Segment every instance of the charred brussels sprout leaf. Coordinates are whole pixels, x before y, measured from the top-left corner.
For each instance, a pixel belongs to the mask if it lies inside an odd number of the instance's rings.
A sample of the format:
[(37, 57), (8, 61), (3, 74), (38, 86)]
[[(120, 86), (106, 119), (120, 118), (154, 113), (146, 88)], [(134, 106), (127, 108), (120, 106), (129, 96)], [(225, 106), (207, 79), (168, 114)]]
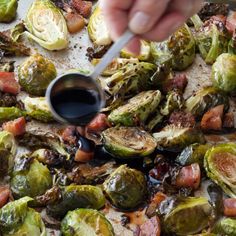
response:
[(180, 203), (174, 208), (166, 215), (164, 216), (163, 223), (164, 230), (167, 232), (171, 232), (176, 234), (177, 235), (189, 235), (198, 233), (208, 226), (209, 220), (210, 222), (211, 207), (206, 198), (200, 197), (188, 197), (190, 198), (183, 199), (181, 203)]
[(35, 197), (42, 194), (48, 189), (51, 187), (52, 183), (52, 177), (47, 167), (40, 163), (36, 160), (32, 158), (28, 157), (22, 157), (24, 158), (16, 159), (14, 169), (11, 178), (11, 189), (15, 197), (19, 198), (22, 197), (26, 196)]
[(53, 63), (39, 54), (35, 54), (30, 57), (18, 67), (18, 74), (19, 82), (23, 89), (30, 94), (38, 96), (42, 96), (44, 95), (48, 85), (55, 78), (57, 74), (56, 69)]
[(148, 133), (138, 128), (134, 127), (114, 127), (108, 129), (104, 131), (102, 135), (103, 135), (104, 145), (105, 149), (115, 157), (123, 158), (123, 159), (141, 156), (146, 156), (150, 154), (155, 150), (156, 146), (156, 142), (154, 138)]
[(226, 92), (235, 92), (236, 88), (236, 55), (225, 53), (219, 56), (216, 61), (213, 65), (212, 68), (212, 73), (211, 78), (214, 85), (216, 87)]
[(0, 62), (0, 72), (14, 72), (14, 63), (16, 62), (13, 61), (9, 61), (11, 62)]
[(136, 207), (140, 204), (144, 202), (146, 194), (147, 194), (147, 185), (145, 177), (142, 172), (139, 171), (134, 169), (129, 168), (125, 165), (121, 165), (120, 167), (116, 169), (104, 183), (104, 189), (106, 193), (112, 204), (118, 208), (123, 209), (131, 209)]
[(1, 209), (0, 210), (0, 232), (4, 236), (10, 236), (8, 235), (17, 236), (22, 236), (20, 235), (29, 236), (46, 236), (46, 229), (44, 224), (39, 213), (32, 209), (27, 206), (28, 202), (29, 202), (33, 199), (32, 198), (26, 197), (25, 197), (18, 200), (11, 202), (6, 205)]
[(68, 44), (68, 32), (66, 22), (59, 8), (56, 7), (51, 1), (47, 0), (37, 0), (33, 2), (33, 3), (27, 13), (25, 21), (25, 25), (28, 31), (25, 32), (26, 36), (35, 41), (40, 45), (46, 49), (51, 50), (58, 50), (65, 49)]
[(199, 118), (203, 116), (203, 114), (209, 110), (209, 109), (219, 105), (224, 105), (224, 109), (227, 110), (229, 107), (229, 101), (228, 97), (225, 93), (218, 89), (213, 87), (208, 87), (200, 90), (195, 94), (187, 99), (186, 104), (186, 111), (192, 113), (195, 117)]
[(236, 234), (236, 219), (232, 218), (223, 218), (219, 220), (214, 227), (212, 231), (218, 235), (220, 235), (235, 236)]
[(210, 178), (218, 185), (221, 187), (226, 194), (232, 197), (236, 197), (235, 171), (236, 165), (236, 145), (233, 143), (227, 143), (225, 144), (221, 144), (216, 146), (212, 148), (208, 151), (207, 152), (204, 159), (204, 166), (208, 176)]
[(73, 210), (77, 208), (87, 208), (98, 209), (102, 208), (105, 204), (105, 198), (102, 191), (99, 187), (88, 185), (70, 185), (66, 187), (65, 187), (62, 192), (62, 196), (60, 201), (55, 203), (55, 204), (48, 205), (47, 209), (49, 214), (55, 217), (60, 217), (58, 218), (64, 217), (67, 212), (71, 210)]
[(19, 41), (20, 37), (23, 33), (25, 31), (25, 27), (23, 23), (22, 22), (18, 24), (12, 29), (11, 28), (10, 35), (10, 36), (13, 41), (14, 42), (15, 42)]
[(155, 111), (159, 104), (161, 99), (161, 95), (160, 91), (156, 90), (156, 91), (152, 90), (150, 91), (145, 91), (140, 93), (132, 98), (128, 100), (127, 104), (123, 105), (112, 111), (108, 117), (109, 121), (114, 124), (120, 124), (126, 126), (134, 126), (138, 123), (144, 123), (147, 119), (149, 115)]
[(4, 122), (6, 121), (13, 120), (20, 117), (25, 115), (25, 112), (24, 112), (18, 108), (16, 107), (0, 107), (0, 122)]
[(18, 1), (16, 0), (0, 0), (0, 22), (6, 22), (6, 23), (10, 22), (14, 19), (16, 15), (16, 11), (18, 6)]
[(111, 224), (106, 218), (103, 214), (95, 210), (89, 209), (78, 209), (73, 211), (68, 212), (64, 219), (62, 220), (61, 227), (62, 234), (66, 236), (82, 236), (86, 235), (93, 236), (115, 236), (113, 228)]
[(165, 41), (160, 43), (156, 43), (152, 42), (151, 45), (151, 49), (152, 55), (154, 58), (157, 64), (162, 64), (171, 61), (171, 62), (173, 69), (178, 70), (183, 70), (185, 69), (192, 64), (195, 58), (195, 41), (193, 36), (189, 28), (186, 24), (182, 27), (171, 36), (170, 36), (168, 40)]
[(153, 135), (157, 142), (157, 147), (160, 149), (167, 150), (175, 152), (177, 152), (181, 151), (189, 145), (193, 144), (194, 143), (205, 143), (205, 139), (203, 134), (200, 130), (193, 128), (184, 128), (177, 126), (172, 125), (168, 125), (161, 131), (153, 134)]

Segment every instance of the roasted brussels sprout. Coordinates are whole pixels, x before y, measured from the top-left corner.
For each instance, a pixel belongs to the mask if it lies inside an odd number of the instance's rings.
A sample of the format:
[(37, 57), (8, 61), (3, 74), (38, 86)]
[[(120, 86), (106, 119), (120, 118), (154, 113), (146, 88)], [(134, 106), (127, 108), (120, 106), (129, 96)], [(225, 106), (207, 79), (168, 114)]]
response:
[(158, 90), (152, 90), (148, 91), (145, 91), (140, 93), (132, 98), (128, 100), (127, 104), (123, 105), (112, 111), (108, 117), (108, 119), (111, 123), (116, 124), (120, 124), (126, 126), (134, 126), (138, 123), (144, 123), (150, 114), (154, 112), (158, 106), (160, 102), (161, 98), (161, 92)]
[(52, 80), (55, 79), (56, 75), (57, 74), (56, 69), (53, 63), (39, 54), (34, 54), (19, 66), (18, 70), (18, 74), (19, 82), (23, 89), (30, 94), (38, 96), (44, 96), (47, 87)]
[(49, 122), (54, 120), (47, 103), (45, 97), (37, 97), (33, 98), (29, 97), (26, 97), (23, 101), (25, 108), (26, 112), (27, 110), (27, 115), (37, 120), (44, 122)]
[(192, 64), (195, 58), (195, 41), (191, 31), (187, 25), (186, 24), (182, 27), (171, 36), (170, 36), (168, 40), (165, 41), (160, 43), (152, 42), (151, 45), (151, 53), (157, 64), (162, 64), (171, 61), (172, 66), (174, 70), (183, 70), (185, 69)]
[(62, 191), (61, 195), (61, 199), (53, 204), (48, 205), (47, 208), (48, 213), (53, 216), (59, 218), (64, 217), (67, 212), (71, 210), (73, 210), (77, 208), (87, 208), (98, 209), (102, 208), (105, 204), (105, 198), (102, 191), (99, 187), (88, 185), (70, 185), (65, 187)]
[(104, 189), (108, 197), (113, 205), (118, 208), (123, 209), (131, 209), (136, 207), (144, 201), (147, 193), (147, 185), (145, 177), (142, 172), (134, 169), (129, 168), (125, 165), (121, 165), (120, 167), (116, 169), (104, 183)]
[(33, 236), (31, 235), (38, 236), (46, 236), (46, 229), (44, 224), (39, 213), (35, 211), (35, 210), (28, 207), (28, 202), (32, 201), (33, 199), (29, 197), (25, 197), (20, 199), (9, 203), (2, 208), (0, 210), (0, 231), (1, 235), (6, 236), (12, 235), (13, 236)]
[(189, 165), (193, 164), (194, 163), (198, 163), (202, 168), (205, 154), (211, 147), (211, 145), (207, 144), (201, 144), (195, 143), (185, 148), (177, 158), (176, 157), (176, 162), (182, 165), (182, 166)]
[(207, 88), (200, 89), (197, 93), (190, 97), (186, 100), (186, 111), (191, 113), (197, 118), (201, 118), (209, 109), (219, 105), (224, 105), (224, 109), (227, 110), (229, 107), (229, 99), (227, 95), (225, 93), (218, 89), (213, 87), (205, 87)]
[(208, 226), (209, 222), (210, 222), (211, 206), (206, 198), (202, 197), (187, 197), (189, 198), (182, 199), (182, 201), (167, 214), (164, 216), (163, 223), (164, 231), (174, 233), (177, 235), (190, 235), (198, 233)]
[(46, 190), (50, 188), (52, 184), (52, 177), (47, 167), (40, 163), (35, 159), (30, 157), (24, 157), (17, 159), (15, 162), (14, 169), (11, 175), (11, 183), (10, 183), (13, 194), (16, 198), (20, 198), (25, 196), (34, 197), (43, 194)]
[(25, 112), (16, 107), (0, 107), (0, 122), (3, 122), (16, 119), (17, 118), (21, 117), (25, 115)]
[(146, 156), (150, 154), (155, 150), (156, 146), (156, 142), (154, 138), (148, 133), (136, 127), (115, 127), (107, 129), (102, 133), (102, 135), (105, 149), (115, 157), (121, 158), (123, 159), (142, 156)]
[(18, 6), (18, 1), (16, 0), (1, 0), (0, 5), (0, 22), (6, 22), (6, 23), (10, 22), (14, 19), (16, 15), (16, 11)]
[(0, 60), (0, 72), (14, 72), (14, 63), (16, 62), (12, 61), (6, 62), (1, 62)]
[(218, 234), (216, 235), (220, 235), (235, 236), (236, 234), (236, 219), (234, 218), (229, 218), (223, 217), (225, 218), (220, 219), (216, 224), (213, 229), (212, 232)]
[(232, 93), (236, 91), (236, 76), (235, 78), (236, 70), (236, 55), (231, 54), (227, 53), (223, 53), (218, 57), (216, 61), (213, 65), (212, 68), (212, 72), (211, 79), (213, 83), (214, 86), (226, 92), (232, 92)]
[(51, 50), (58, 50), (65, 49), (68, 45), (68, 32), (66, 22), (63, 15), (60, 10), (60, 9), (55, 6), (50, 0), (37, 0), (33, 2), (33, 3), (27, 13), (25, 21), (25, 25), (28, 31), (25, 32), (26, 36), (35, 41), (40, 45), (46, 49)]
[(159, 132), (153, 134), (153, 135), (157, 142), (157, 147), (162, 150), (167, 150), (175, 152), (177, 152), (181, 151), (189, 145), (193, 144), (194, 143), (205, 143), (205, 139), (203, 134), (200, 130), (193, 128), (185, 128), (177, 126), (171, 125), (169, 125)]
[(95, 210), (89, 209), (78, 209), (73, 211), (68, 212), (64, 219), (62, 220), (61, 227), (62, 234), (65, 236), (75, 236), (94, 235), (101, 236), (115, 236), (113, 228), (111, 224), (106, 218), (103, 214)]
[(224, 144), (220, 144), (214, 147), (213, 147), (209, 150), (207, 152), (204, 159), (204, 166), (208, 176), (213, 181), (222, 188), (224, 192), (228, 195), (232, 197), (236, 197), (235, 173), (236, 163), (236, 144), (232, 143), (226, 143)]
[(14, 26), (15, 27), (11, 29), (10, 32), (10, 37), (13, 41), (14, 42), (18, 42), (20, 38), (20, 37), (23, 33), (25, 31), (25, 27), (23, 22), (20, 23)]
[(228, 44), (230, 36), (228, 31), (225, 25), (224, 20), (219, 17), (214, 16), (204, 23), (201, 22), (201, 20), (198, 15), (195, 15), (195, 16), (191, 18), (194, 24), (196, 29), (195, 38), (201, 55), (207, 64), (213, 64), (218, 56), (228, 50)]

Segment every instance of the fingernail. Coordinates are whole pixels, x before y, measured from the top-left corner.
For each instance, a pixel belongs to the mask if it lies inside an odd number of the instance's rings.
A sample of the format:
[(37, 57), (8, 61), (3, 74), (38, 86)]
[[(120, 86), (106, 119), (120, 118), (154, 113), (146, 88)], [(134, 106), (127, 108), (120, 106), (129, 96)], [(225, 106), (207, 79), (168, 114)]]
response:
[(131, 30), (132, 31), (137, 34), (142, 34), (148, 31), (149, 29), (148, 25), (149, 25), (150, 20), (150, 16), (143, 12), (137, 12), (132, 18), (129, 23), (129, 27)]

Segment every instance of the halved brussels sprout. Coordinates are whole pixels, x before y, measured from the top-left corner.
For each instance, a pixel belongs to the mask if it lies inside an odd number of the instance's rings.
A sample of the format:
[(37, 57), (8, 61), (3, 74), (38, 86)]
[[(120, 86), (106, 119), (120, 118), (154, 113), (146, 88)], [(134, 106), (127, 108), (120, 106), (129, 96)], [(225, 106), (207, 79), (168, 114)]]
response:
[(160, 149), (167, 150), (175, 152), (177, 152), (181, 151), (188, 146), (194, 143), (205, 143), (205, 139), (203, 133), (199, 130), (195, 128), (185, 128), (173, 125), (169, 125), (159, 132), (153, 134), (153, 135), (157, 142), (157, 147)]
[(51, 61), (39, 54), (34, 54), (27, 59), (19, 66), (18, 70), (18, 74), (19, 82), (23, 89), (30, 94), (38, 96), (44, 96), (47, 87), (51, 81), (55, 78), (57, 74), (56, 69), (54, 65)]
[(68, 45), (68, 34), (67, 25), (63, 15), (60, 10), (60, 9), (56, 7), (52, 1), (48, 0), (35, 0), (28, 11), (26, 17), (25, 21), (25, 25), (28, 31), (25, 32), (26, 36), (35, 41), (40, 45), (46, 49), (51, 50), (58, 50), (65, 49)]
[(224, 105), (224, 109), (227, 110), (229, 107), (229, 99), (227, 95), (225, 93), (218, 89), (213, 87), (208, 87), (200, 89), (196, 94), (195, 94), (187, 99), (186, 102), (186, 111), (192, 113), (195, 117), (199, 118), (203, 116), (203, 114), (207, 112), (209, 109), (219, 105)]
[(88, 25), (88, 33), (90, 38), (94, 44), (99, 45), (110, 45), (112, 42), (105, 20), (100, 8), (98, 7), (96, 7), (90, 18)]
[(46, 229), (44, 224), (39, 213), (34, 210), (30, 208), (28, 208), (28, 203), (33, 200), (33, 199), (29, 197), (26, 197), (10, 202), (2, 208), (0, 210), (0, 232), (4, 236), (11, 236), (9, 235), (16, 236), (46, 236)]
[(132, 98), (128, 100), (127, 104), (123, 105), (112, 111), (108, 117), (108, 119), (111, 123), (116, 124), (120, 124), (126, 126), (134, 126), (138, 123), (144, 123), (150, 114), (154, 112), (157, 108), (161, 100), (161, 92), (158, 90), (151, 90), (149, 91), (145, 91), (140, 93)]
[(105, 149), (115, 157), (123, 158), (123, 159), (142, 156), (146, 156), (150, 154), (155, 150), (156, 146), (156, 142), (154, 138), (148, 133), (147, 132), (136, 127), (114, 127), (112, 128), (106, 129), (102, 134)]
[(236, 88), (236, 55), (227, 53), (223, 53), (218, 57), (216, 61), (213, 65), (212, 68), (212, 72), (211, 79), (213, 83), (214, 86), (226, 92), (235, 92)]
[(228, 218), (224, 217), (218, 221), (215, 225), (212, 231), (212, 232), (218, 234), (216, 235), (235, 236), (236, 234), (236, 219), (234, 218)]
[(51, 113), (45, 97), (37, 97), (33, 98), (29, 97), (26, 97), (23, 101), (25, 108), (26, 112), (27, 110), (27, 115), (37, 120), (44, 122), (50, 122), (54, 120), (54, 119)]
[(111, 224), (106, 218), (103, 214), (95, 210), (89, 209), (78, 209), (73, 211), (68, 212), (64, 219), (62, 220), (61, 227), (61, 231), (64, 236), (82, 236), (86, 235), (93, 236), (115, 236), (113, 228)]
[(42, 164), (37, 161), (36, 159), (29, 157), (23, 157), (16, 160), (13, 172), (11, 176), (11, 183), (10, 183), (13, 194), (16, 198), (25, 197), (23, 196), (35, 197), (42, 194), (48, 189), (52, 186), (52, 177), (48, 168)]
[(136, 207), (144, 202), (147, 191), (147, 183), (145, 177), (142, 172), (138, 171), (139, 170), (129, 168), (125, 165), (122, 165), (114, 171), (103, 184), (105, 192), (113, 205), (118, 208), (123, 209), (131, 209)]
[(16, 14), (16, 12), (18, 5), (18, 1), (16, 0), (1, 0), (0, 3), (0, 22), (5, 22), (7, 23), (11, 21), (15, 18)]
[(205, 156), (204, 161), (204, 166), (208, 176), (210, 178), (217, 184), (221, 187), (226, 194), (232, 197), (236, 197), (235, 171), (236, 165), (236, 144), (232, 143), (224, 143), (226, 144), (221, 144), (211, 148), (212, 149), (208, 150)]
[(195, 58), (195, 41), (191, 31), (187, 25), (186, 24), (182, 27), (171, 36), (170, 35), (169, 39), (163, 42), (159, 43), (152, 42), (151, 45), (151, 49), (152, 55), (155, 60), (157, 64), (162, 64), (168, 62), (166, 61), (171, 61), (171, 62), (173, 69), (178, 70), (183, 70), (185, 69), (192, 64)]
[(211, 147), (211, 145), (207, 144), (201, 144), (195, 143), (185, 148), (181, 153), (176, 159), (176, 162), (182, 165), (182, 166), (189, 165), (194, 164), (192, 163), (197, 163), (202, 167), (203, 167), (204, 157), (206, 153)]
[(6, 149), (10, 151), (12, 155), (15, 155), (16, 153), (16, 144), (13, 134), (7, 131), (1, 131), (0, 134), (0, 148), (2, 149)]
[(16, 119), (20, 117), (25, 116), (25, 112), (16, 107), (0, 107), (0, 122), (3, 122)]
[(49, 214), (55, 217), (60, 217), (58, 218), (64, 217), (67, 212), (71, 210), (73, 210), (77, 208), (87, 208), (98, 209), (102, 208), (105, 204), (105, 198), (101, 189), (101, 188), (95, 186), (87, 185), (72, 185), (66, 186), (62, 191), (61, 195), (61, 199), (53, 204), (51, 204), (47, 206), (47, 210)]
[(182, 202), (172, 209), (168, 214), (164, 216), (163, 223), (164, 231), (174, 233), (177, 235), (190, 235), (198, 233), (208, 226), (208, 225), (210, 221), (211, 210), (212, 212), (211, 206), (208, 201), (207, 198), (201, 197), (190, 197), (183, 199)]

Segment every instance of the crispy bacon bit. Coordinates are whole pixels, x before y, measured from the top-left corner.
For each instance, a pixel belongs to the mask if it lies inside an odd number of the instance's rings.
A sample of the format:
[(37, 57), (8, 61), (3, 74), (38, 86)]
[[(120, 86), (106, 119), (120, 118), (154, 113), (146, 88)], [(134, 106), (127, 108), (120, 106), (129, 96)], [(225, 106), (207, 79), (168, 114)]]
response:
[(177, 74), (179, 75), (175, 75), (175, 77), (173, 79), (167, 80), (165, 84), (163, 86), (163, 90), (166, 94), (167, 93), (172, 90), (176, 90), (175, 89), (182, 91), (183, 93), (188, 83), (188, 80), (185, 74)]
[(67, 24), (68, 29), (71, 34), (76, 33), (80, 31), (84, 28), (85, 24), (85, 20), (84, 19), (81, 15), (74, 12), (70, 12), (66, 13), (65, 17)]
[(110, 125), (107, 119), (107, 116), (104, 114), (101, 113), (97, 115), (86, 127), (87, 131), (90, 132), (101, 132), (105, 130), (106, 128), (110, 127)]
[(92, 2), (88, 1), (76, 0), (72, 0), (72, 5), (76, 10), (80, 14), (84, 17), (87, 18), (90, 16), (92, 9)]
[(153, 218), (148, 219), (145, 223), (140, 226), (140, 229), (139, 236), (160, 236), (161, 234), (161, 227), (159, 218), (156, 216), (151, 217)]
[(224, 116), (223, 121), (223, 127), (226, 128), (234, 128), (234, 113), (230, 112), (228, 114), (227, 112)]
[(211, 109), (205, 113), (201, 121), (201, 128), (204, 130), (222, 130), (222, 121), (224, 109), (224, 105), (220, 105)]
[(65, 128), (62, 133), (61, 136), (64, 142), (65, 142), (71, 145), (76, 145), (77, 140), (76, 133), (76, 127), (74, 126), (69, 126)]
[(174, 124), (175, 126), (188, 127), (195, 127), (196, 123), (194, 116), (190, 113), (189, 113), (182, 111), (177, 111), (173, 112), (170, 116), (169, 121), (170, 124)]
[(236, 12), (231, 12), (229, 16), (227, 17), (226, 22), (226, 26), (229, 32), (233, 34), (236, 28)]
[(19, 93), (20, 89), (20, 87), (18, 83), (15, 79), (15, 76), (13, 72), (0, 72), (0, 90), (4, 92), (13, 94), (15, 95)]
[(2, 127), (4, 131), (5, 130), (11, 133), (15, 136), (23, 135), (25, 133), (26, 127), (26, 121), (24, 117), (19, 117), (21, 118), (15, 119), (15, 120), (4, 123), (3, 123)]
[(2, 186), (0, 188), (0, 208), (1, 208), (8, 202), (10, 195), (10, 191), (8, 187)]
[(236, 198), (231, 198), (227, 199), (224, 199), (223, 203), (224, 207), (224, 215), (230, 217), (236, 217)]

